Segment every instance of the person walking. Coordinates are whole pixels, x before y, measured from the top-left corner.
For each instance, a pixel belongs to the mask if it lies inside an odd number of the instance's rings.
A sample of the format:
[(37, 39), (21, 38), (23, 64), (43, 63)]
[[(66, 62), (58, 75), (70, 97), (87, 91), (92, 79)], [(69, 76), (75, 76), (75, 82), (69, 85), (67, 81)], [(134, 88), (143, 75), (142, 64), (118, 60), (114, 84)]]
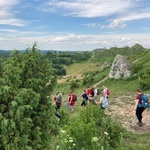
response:
[(91, 96), (93, 97), (94, 95), (94, 93), (91, 87), (89, 86), (87, 86), (86, 92), (88, 97)]
[(59, 91), (55, 94), (57, 95), (54, 97), (55, 104), (56, 106), (55, 107), (56, 111), (60, 109), (62, 102), (62, 95)]
[(106, 98), (108, 99), (108, 98), (110, 94), (110, 90), (104, 85), (103, 86), (103, 92)]
[(138, 120), (138, 125), (141, 126), (143, 125), (142, 120), (143, 116), (142, 118), (142, 114), (145, 108), (142, 106), (142, 98), (141, 97), (143, 93), (142, 92), (140, 89), (137, 89), (137, 94), (135, 102), (134, 109), (136, 116)]
[(88, 97), (86, 91), (87, 90), (83, 90), (83, 92), (81, 96), (82, 96), (82, 100), (81, 107), (85, 106), (84, 107), (86, 106), (88, 101)]
[(68, 103), (67, 104), (70, 110), (73, 111), (74, 110), (73, 107), (75, 104), (76, 98), (75, 100), (76, 95), (74, 94), (72, 90), (71, 90), (68, 96)]
[(102, 92), (102, 96), (100, 97), (100, 101), (98, 101), (100, 102), (96, 101), (95, 100), (96, 104), (100, 104), (101, 108), (104, 109), (108, 108), (108, 100), (105, 96), (105, 94), (106, 93)]
[(98, 97), (98, 96), (100, 93), (99, 88), (98, 90), (97, 86), (94, 86), (94, 97), (95, 101)]
[(56, 94), (55, 98), (54, 96), (55, 106), (55, 116), (59, 118), (60, 120), (61, 118), (61, 114), (60, 116), (59, 112), (62, 102), (62, 94), (58, 91)]

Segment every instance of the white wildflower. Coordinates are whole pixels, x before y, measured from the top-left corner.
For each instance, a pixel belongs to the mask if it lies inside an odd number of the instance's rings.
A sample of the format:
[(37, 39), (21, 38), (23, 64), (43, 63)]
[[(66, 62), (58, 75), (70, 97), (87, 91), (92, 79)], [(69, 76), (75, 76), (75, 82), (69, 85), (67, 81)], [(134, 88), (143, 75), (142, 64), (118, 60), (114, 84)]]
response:
[(108, 132), (104, 132), (105, 135), (109, 135)]
[(68, 141), (71, 143), (74, 141), (71, 139)]
[(71, 140), (73, 140), (73, 138), (71, 137), (68, 138)]
[(92, 142), (97, 142), (98, 141), (98, 137), (93, 137), (92, 140)]
[(57, 144), (56, 149), (59, 149), (59, 145), (58, 146)]
[(66, 133), (66, 131), (64, 130), (59, 131), (62, 133)]

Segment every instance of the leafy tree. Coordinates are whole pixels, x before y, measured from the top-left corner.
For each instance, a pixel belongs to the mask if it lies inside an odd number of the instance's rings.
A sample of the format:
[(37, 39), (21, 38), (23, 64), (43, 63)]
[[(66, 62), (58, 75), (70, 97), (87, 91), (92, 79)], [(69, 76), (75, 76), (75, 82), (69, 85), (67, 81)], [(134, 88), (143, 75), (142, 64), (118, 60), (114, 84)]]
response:
[(53, 71), (51, 63), (43, 57), (41, 53), (36, 49), (36, 44), (34, 44), (32, 48), (28, 48), (25, 53), (19, 54), (18, 51), (14, 51), (10, 57), (1, 66), (2, 74), (0, 77), (0, 86), (1, 84), (0, 94), (0, 149), (14, 150), (27, 149), (34, 149), (38, 150), (45, 149), (49, 149), (50, 145), (51, 137), (50, 135), (55, 134), (57, 128), (56, 121), (54, 115), (54, 109), (49, 98), (48, 97), (51, 93), (55, 84), (55, 79), (53, 75)]
[(64, 67), (61, 65), (55, 64), (57, 65), (53, 64), (52, 67), (53, 65), (55, 75), (61, 76), (62, 75), (66, 75), (66, 71)]

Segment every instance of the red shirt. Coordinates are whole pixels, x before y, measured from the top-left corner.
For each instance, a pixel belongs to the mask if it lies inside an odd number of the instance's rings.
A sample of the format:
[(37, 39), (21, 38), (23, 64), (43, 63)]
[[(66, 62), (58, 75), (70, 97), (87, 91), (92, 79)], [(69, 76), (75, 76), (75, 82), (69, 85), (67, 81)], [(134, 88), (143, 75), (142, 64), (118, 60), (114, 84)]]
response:
[(138, 101), (139, 99), (138, 104), (142, 104), (142, 102), (141, 95), (143, 94), (138, 94), (136, 98)]
[(73, 94), (69, 94), (68, 99), (69, 104), (70, 102), (70, 106), (72, 106), (76, 103), (75, 102), (73, 99), (74, 94), (72, 93)]

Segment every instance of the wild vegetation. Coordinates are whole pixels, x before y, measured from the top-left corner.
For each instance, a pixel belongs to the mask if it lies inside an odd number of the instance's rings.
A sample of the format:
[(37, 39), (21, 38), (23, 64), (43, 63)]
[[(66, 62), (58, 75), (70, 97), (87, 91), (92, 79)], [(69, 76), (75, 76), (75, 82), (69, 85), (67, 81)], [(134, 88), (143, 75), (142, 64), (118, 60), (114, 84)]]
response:
[[(84, 109), (80, 109), (80, 95), (87, 85), (92, 86), (98, 83), (98, 87), (101, 89), (103, 84), (107, 85), (111, 90), (111, 99), (114, 99), (120, 95), (134, 93), (137, 88), (140, 88), (146, 92), (150, 92), (150, 78), (149, 80), (150, 72), (150, 51), (137, 44), (132, 47), (115, 48), (105, 49), (98, 49), (88, 52), (51, 52), (43, 53), (36, 48), (36, 44), (34, 44), (32, 48), (28, 48), (22, 53), (16, 50), (8, 56), (1, 54), (0, 67), (0, 82), (1, 86), (0, 93), (0, 149), (13, 150), (27, 149), (28, 150), (36, 149), (55, 150), (64, 150), (68, 149), (75, 150), (99, 150), (133, 150), (137, 149), (144, 150), (149, 148), (149, 143), (150, 133), (140, 135), (130, 132), (123, 128), (119, 120), (113, 120), (111, 116), (107, 114), (97, 106), (91, 105)], [(101, 65), (105, 62), (112, 63), (117, 54), (121, 54), (127, 57), (132, 63), (132, 76), (128, 79), (120, 79), (116, 80), (107, 78), (110, 68), (109, 66), (101, 70)], [(61, 91), (63, 95), (63, 103), (60, 112), (59, 112), (63, 119), (58, 119), (54, 114), (55, 111), (54, 106), (53, 97), (56, 91)], [(66, 106), (67, 98), (70, 88), (73, 88), (75, 93), (78, 95), (78, 99), (76, 103), (74, 112), (70, 112)]]

